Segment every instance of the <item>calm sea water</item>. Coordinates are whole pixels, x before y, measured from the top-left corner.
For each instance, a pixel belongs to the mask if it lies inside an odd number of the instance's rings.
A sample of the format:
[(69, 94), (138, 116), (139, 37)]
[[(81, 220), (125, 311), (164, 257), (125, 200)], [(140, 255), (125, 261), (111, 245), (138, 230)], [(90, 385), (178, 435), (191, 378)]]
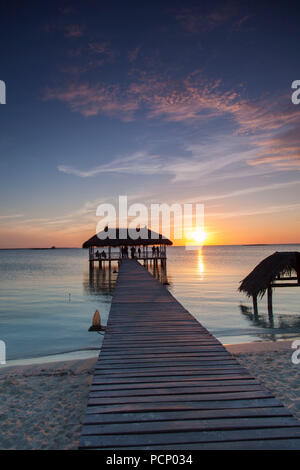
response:
[[(0, 251), (0, 338), (6, 342), (8, 360), (37, 357), (69, 351), (89, 350), (100, 347), (101, 336), (88, 331), (94, 311), (98, 308), (104, 325), (107, 319), (114, 285), (117, 273), (97, 270), (90, 276), (86, 250), (76, 249), (58, 249), (56, 250), (8, 250)], [(237, 291), (240, 281), (258, 262), (275, 251), (299, 251), (299, 245), (277, 246), (241, 246), (205, 247), (200, 250), (187, 251), (181, 247), (168, 247), (168, 287), (174, 296), (206, 327), (224, 343), (235, 343), (262, 340), (274, 340), (300, 337), (300, 289), (293, 288), (277, 289), (274, 295), (274, 319), (268, 317), (265, 298), (259, 302), (259, 319), (253, 319), (251, 301)]]

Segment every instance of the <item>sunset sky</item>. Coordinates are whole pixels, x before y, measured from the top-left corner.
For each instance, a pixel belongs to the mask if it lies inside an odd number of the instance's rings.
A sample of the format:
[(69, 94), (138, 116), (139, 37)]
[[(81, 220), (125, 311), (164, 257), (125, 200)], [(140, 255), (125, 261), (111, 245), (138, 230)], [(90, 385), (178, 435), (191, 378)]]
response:
[(291, 103), (291, 83), (300, 78), (299, 45), (299, 2), (248, 2), (178, 1), (142, 2), (120, 1), (104, 2), (88, 0), (75, 2), (52, 1), (48, 2), (1, 2), (0, 31), (1, 62), (0, 79), (6, 82), (7, 104), (0, 106), (0, 178), (1, 184), (0, 247), (79, 246), (96, 231), (96, 206), (101, 203), (116, 203), (119, 195), (127, 195), (130, 203), (205, 203), (205, 223), (209, 244), (280, 243), (300, 242), (300, 106)]

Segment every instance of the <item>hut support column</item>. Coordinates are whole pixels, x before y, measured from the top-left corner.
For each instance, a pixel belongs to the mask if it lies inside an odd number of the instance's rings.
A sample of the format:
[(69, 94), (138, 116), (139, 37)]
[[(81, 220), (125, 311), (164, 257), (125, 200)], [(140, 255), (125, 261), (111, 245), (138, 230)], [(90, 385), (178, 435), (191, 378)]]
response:
[(108, 247), (108, 252), (109, 266), (109, 272), (110, 274), (111, 266), (111, 246)]
[(258, 316), (258, 311), (257, 296), (255, 296), (257, 295), (253, 296), (253, 306), (254, 316)]
[(272, 297), (272, 287), (270, 286), (268, 286), (267, 293), (268, 308), (268, 312), (269, 316), (272, 316), (273, 314)]

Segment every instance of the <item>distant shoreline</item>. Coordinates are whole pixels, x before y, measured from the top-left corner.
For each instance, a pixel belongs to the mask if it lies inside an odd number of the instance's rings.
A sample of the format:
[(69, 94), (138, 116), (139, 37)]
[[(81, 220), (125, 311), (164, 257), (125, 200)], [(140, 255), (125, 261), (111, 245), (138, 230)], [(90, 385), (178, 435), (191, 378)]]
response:
[[(219, 244), (213, 245), (204, 245), (203, 248), (212, 247), (249, 247), (254, 246), (252, 247), (267, 246), (285, 246), (294, 245), (299, 246), (300, 242), (296, 242), (292, 243), (272, 243), (268, 244), (268, 243), (245, 244), (237, 244), (217, 245)], [(86, 248), (78, 247), (58, 247), (54, 246), (56, 247), (36, 247), (24, 248), (20, 247), (12, 248), (0, 248), (0, 251), (27, 250), (34, 251), (51, 250), (55, 250), (78, 249), (84, 249)], [(174, 245), (167, 248), (181, 247), (185, 248), (185, 245)]]
[(53, 247), (55, 248), (49, 247), (38, 247), (36, 248), (0, 248), (0, 251), (9, 251), (20, 250), (24, 251), (25, 250), (34, 251), (49, 250), (53, 251), (56, 250), (75, 249), (83, 249), (80, 247)]

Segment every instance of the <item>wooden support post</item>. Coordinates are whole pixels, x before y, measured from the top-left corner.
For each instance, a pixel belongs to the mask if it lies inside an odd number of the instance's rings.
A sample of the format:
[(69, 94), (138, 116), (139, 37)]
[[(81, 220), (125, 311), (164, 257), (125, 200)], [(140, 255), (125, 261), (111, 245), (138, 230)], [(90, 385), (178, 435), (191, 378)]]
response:
[(297, 276), (297, 282), (299, 286), (300, 284), (300, 267), (297, 267), (297, 272), (296, 270)]
[(91, 270), (92, 270), (94, 266), (93, 255), (93, 248), (91, 247), (89, 247), (89, 265)]
[(108, 252), (109, 266), (109, 273), (110, 275), (111, 265), (111, 246), (108, 247)]
[(269, 316), (272, 316), (273, 314), (272, 297), (272, 287), (270, 286), (268, 286), (267, 293), (268, 308), (268, 312)]
[(253, 308), (255, 318), (257, 315), (258, 317), (258, 311), (257, 296), (255, 296), (257, 295), (253, 296)]
[(163, 277), (163, 284), (169, 285), (169, 284), (167, 276), (167, 265), (166, 258), (162, 260), (161, 260), (163, 264), (162, 263), (163, 269), (162, 267)]
[(89, 273), (90, 283), (93, 278), (94, 269), (93, 269), (94, 267), (93, 262), (90, 261), (89, 264)]
[(111, 261), (109, 261), (109, 266), (108, 275), (108, 279), (109, 289), (111, 289)]

